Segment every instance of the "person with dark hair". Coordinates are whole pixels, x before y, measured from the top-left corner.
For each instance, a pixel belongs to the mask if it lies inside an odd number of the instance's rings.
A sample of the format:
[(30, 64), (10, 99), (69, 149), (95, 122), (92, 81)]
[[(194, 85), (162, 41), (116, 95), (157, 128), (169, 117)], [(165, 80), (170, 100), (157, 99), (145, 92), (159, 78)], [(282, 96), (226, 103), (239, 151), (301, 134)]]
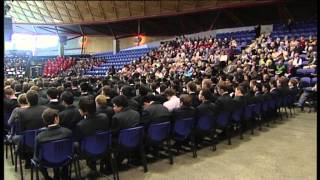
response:
[(66, 91), (62, 93), (60, 98), (62, 102), (62, 105), (65, 106), (65, 109), (59, 113), (60, 125), (63, 127), (65, 127), (73, 131), (75, 129), (76, 125), (82, 118), (78, 109), (75, 105), (73, 105), (74, 98), (72, 93), (70, 91)]
[(120, 94), (120, 95), (124, 95), (127, 99), (128, 103), (128, 107), (136, 111), (140, 112), (141, 110), (141, 108), (138, 102), (135, 100), (133, 98), (135, 92), (132, 92), (135, 90), (130, 86), (124, 85), (126, 86), (121, 87)]
[(134, 98), (139, 104), (140, 107), (143, 107), (143, 100), (146, 95), (147, 97), (147, 95), (149, 91), (150, 90), (146, 87), (147, 86), (141, 85), (138, 90), (139, 94), (139, 95)]
[(197, 91), (197, 87), (195, 83), (196, 82), (191, 81), (187, 83), (187, 93), (191, 95), (192, 99), (192, 105), (195, 109), (200, 103), (198, 97)]
[(210, 101), (212, 94), (210, 90), (208, 89), (205, 89), (201, 90), (198, 97), (201, 102), (201, 104), (196, 108), (197, 116), (200, 117), (202, 115), (210, 115), (214, 116), (217, 112), (216, 111), (216, 105)]
[(60, 112), (64, 110), (66, 108), (61, 104), (59, 103), (58, 96), (59, 92), (58, 92), (57, 88), (52, 87), (47, 90), (47, 98), (49, 99), (49, 103), (46, 106), (50, 108), (58, 110)]
[(172, 109), (179, 108), (181, 104), (180, 105), (180, 100), (176, 95), (176, 94), (175, 90), (171, 88), (167, 88), (164, 92), (164, 94), (167, 99), (168, 100), (164, 103), (162, 104), (171, 112), (174, 110)]
[(78, 97), (82, 94), (81, 93), (78, 86), (78, 82), (76, 79), (72, 81), (71, 84), (71, 90), (72, 94), (76, 97)]
[(118, 96), (116, 96), (116, 97), (112, 99), (113, 107), (113, 109), (115, 113), (112, 118), (111, 128), (116, 136), (120, 130), (133, 127), (139, 123), (140, 121), (140, 115), (137, 111), (133, 110), (128, 107), (128, 102), (126, 97), (122, 95)]
[(29, 89), (32, 90), (37, 91), (39, 95), (39, 97), (38, 104), (41, 105), (45, 105), (49, 103), (48, 98), (47, 100), (47, 96), (43, 97), (40, 93), (40, 88), (37, 86), (33, 86)]
[[(100, 131), (105, 131), (109, 130), (110, 126), (110, 121), (107, 116), (106, 114), (101, 113), (97, 114), (96, 111), (96, 107), (95, 100), (93, 96), (89, 95), (90, 96), (84, 96), (80, 98), (79, 103), (79, 108), (80, 114), (83, 118), (82, 120), (77, 123), (74, 133), (74, 137), (79, 141), (84, 138), (95, 134)], [(92, 171), (96, 172), (96, 160), (92, 159), (86, 159), (87, 163), (87, 164)]]
[(161, 84), (159, 88), (160, 93), (159, 94), (155, 94), (155, 96), (156, 100), (162, 104), (166, 102), (167, 100), (164, 94), (164, 93), (167, 88), (168, 87), (164, 84)]
[(15, 94), (16, 98), (17, 97), (21, 94), (22, 94), (22, 85), (20, 84), (15, 84), (14, 88)]
[[(35, 141), (34, 158), (38, 160), (39, 160), (40, 145), (47, 142), (67, 138), (71, 138), (72, 134), (72, 131), (59, 125), (59, 118), (58, 111), (50, 108), (48, 108), (42, 113), (42, 117), (43, 121), (46, 126), (46, 128), (42, 129), (42, 131), (36, 136)], [(59, 179), (60, 177), (63, 179), (68, 179), (68, 166), (63, 166), (65, 167), (62, 167), (60, 172), (59, 168), (54, 168), (54, 179)], [(45, 178), (46, 179), (51, 179), (49, 176), (46, 168), (40, 168), (40, 170)]]
[(156, 101), (155, 96), (150, 94), (151, 95), (144, 96), (143, 101), (144, 106), (143, 104), (144, 110), (143, 108), (141, 119), (141, 123), (143, 123), (147, 126), (152, 123), (158, 123), (168, 121), (170, 121), (170, 115), (171, 115), (168, 109), (161, 104), (160, 102)]
[[(17, 134), (24, 131), (29, 130), (33, 130), (41, 128), (45, 126), (45, 125), (42, 119), (42, 114), (45, 110), (47, 107), (42, 105), (38, 105), (38, 100), (39, 96), (37, 92), (32, 90), (30, 90), (26, 93), (26, 97), (29, 107), (25, 108), (20, 114), (20, 119), (18, 120), (19, 124), (19, 132), (16, 132)], [(28, 153), (26, 153), (25, 159), (26, 161), (25, 168), (29, 168), (30, 166), (30, 159), (32, 158), (32, 154)]]
[(233, 98), (235, 102), (235, 107), (239, 109), (242, 109), (246, 107), (248, 103), (248, 100), (246, 96), (245, 97), (246, 92), (246, 88), (244, 86), (238, 85), (235, 89), (235, 97)]
[(192, 117), (195, 118), (196, 112), (195, 108), (192, 107), (192, 97), (190, 95), (186, 94), (182, 94), (181, 96), (180, 94), (180, 107), (172, 110), (172, 117), (174, 121)]
[(90, 87), (89, 83), (86, 82), (82, 82), (80, 85), (80, 89), (81, 95), (79, 96), (88, 96), (89, 95)]
[(270, 89), (271, 87), (270, 91), (270, 95), (271, 95), (273, 99), (279, 99), (280, 94), (278, 89), (277, 88), (277, 81), (273, 79), (272, 79), (269, 81)]
[(228, 91), (230, 88), (228, 87), (228, 83), (221, 81), (218, 85), (218, 92), (220, 95), (215, 102), (215, 104), (217, 107), (217, 112), (219, 113), (224, 111), (231, 112), (234, 110), (235, 104), (234, 100), (232, 99), (228, 93)]

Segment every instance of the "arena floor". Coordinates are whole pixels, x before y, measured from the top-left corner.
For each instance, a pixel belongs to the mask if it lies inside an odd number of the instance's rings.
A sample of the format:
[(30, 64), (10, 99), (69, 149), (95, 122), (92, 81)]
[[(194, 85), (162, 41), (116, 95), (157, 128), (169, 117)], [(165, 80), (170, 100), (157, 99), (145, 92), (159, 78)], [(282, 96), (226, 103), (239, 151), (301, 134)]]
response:
[[(165, 180), (169, 179), (190, 180), (207, 180), (211, 179), (236, 180), (284, 180), (288, 179), (293, 180), (312, 180), (316, 179), (316, 130), (317, 124), (316, 117), (316, 113), (299, 112), (297, 115), (272, 125), (269, 127), (264, 127), (261, 132), (256, 130), (254, 135), (246, 133), (243, 140), (240, 140), (238, 136), (232, 138), (232, 145), (227, 145), (226, 141), (220, 142), (217, 146), (217, 151), (213, 152), (207, 148), (198, 151), (198, 158), (192, 158), (192, 153), (187, 153), (174, 158), (174, 165), (170, 165), (167, 159), (160, 160), (153, 163), (148, 163), (149, 173), (143, 173), (142, 167), (130, 168), (128, 171), (120, 172), (120, 180), (138, 180), (142, 179), (147, 180)], [(4, 175), (6, 180), (20, 180), (19, 172), (15, 173), (14, 168), (9, 160), (5, 160), (4, 166), (5, 170)], [(82, 175), (86, 174), (88, 169), (83, 163), (82, 168)], [(30, 171), (25, 171), (25, 179), (30, 179)], [(104, 176), (98, 179), (112, 179), (112, 176)]]

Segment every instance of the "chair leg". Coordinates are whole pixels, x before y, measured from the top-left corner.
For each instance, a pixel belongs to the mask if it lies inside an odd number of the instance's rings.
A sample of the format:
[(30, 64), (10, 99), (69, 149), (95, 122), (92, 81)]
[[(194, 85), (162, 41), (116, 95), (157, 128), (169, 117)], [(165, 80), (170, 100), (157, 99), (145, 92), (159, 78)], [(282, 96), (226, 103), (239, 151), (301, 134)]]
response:
[(228, 140), (228, 145), (231, 145), (231, 138), (230, 129), (228, 126), (226, 129), (226, 133)]
[(144, 151), (144, 147), (142, 145), (140, 148), (140, 152), (142, 163), (144, 167), (144, 171), (145, 173), (148, 172), (147, 165), (146, 156)]
[(25, 179), (24, 178), (23, 174), (23, 170), (22, 163), (21, 156), (19, 156), (19, 162), (20, 170), (21, 180)]
[(173, 164), (173, 156), (171, 144), (170, 139), (168, 139), (167, 142), (168, 152), (167, 152), (169, 156), (169, 160), (171, 165)]
[(117, 180), (116, 167), (115, 169), (116, 164), (115, 166), (116, 162), (114, 156), (114, 155), (115, 154), (111, 153), (110, 152), (109, 157), (111, 165), (111, 167), (113, 175), (113, 179), (116, 180)]
[(5, 158), (8, 159), (8, 146), (9, 145), (5, 144)]
[(17, 172), (17, 159), (19, 155), (16, 151), (16, 154), (14, 158), (15, 158), (15, 164), (14, 162), (15, 168), (15, 172)]
[(196, 158), (197, 156), (197, 152), (196, 151), (197, 147), (196, 144), (196, 140), (195, 135), (192, 135), (192, 142), (193, 140), (192, 144), (193, 158)]
[(76, 163), (78, 171), (78, 174), (81, 179), (82, 175), (81, 177), (81, 171), (80, 160), (78, 159), (77, 158)]
[(251, 135), (255, 134), (254, 133), (254, 118), (252, 118), (251, 123)]
[(9, 146), (11, 159), (12, 165), (14, 165), (14, 158), (13, 147), (12, 146), (14, 145), (10, 144)]
[(213, 131), (211, 134), (211, 141), (212, 151), (216, 151), (216, 147), (215, 138), (215, 134)]
[(31, 163), (31, 180), (33, 180), (33, 163)]
[(36, 169), (36, 180), (37, 180), (41, 179), (39, 177), (39, 169), (36, 165), (35, 169), (36, 167), (35, 171)]
[(286, 118), (288, 118), (288, 114), (287, 109), (284, 105), (285, 112), (286, 114)]

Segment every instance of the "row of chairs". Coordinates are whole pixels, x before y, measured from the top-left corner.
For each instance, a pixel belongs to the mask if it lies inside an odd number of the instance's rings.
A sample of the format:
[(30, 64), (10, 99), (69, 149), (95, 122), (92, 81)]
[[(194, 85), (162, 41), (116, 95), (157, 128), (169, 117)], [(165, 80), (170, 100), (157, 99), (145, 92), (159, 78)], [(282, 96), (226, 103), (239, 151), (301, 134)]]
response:
[[(258, 120), (259, 124), (259, 129), (261, 129), (262, 121), (265, 120), (268, 127), (269, 123), (268, 116), (271, 112), (278, 112), (282, 120), (282, 115), (279, 108), (284, 108), (288, 118), (287, 107), (293, 115), (291, 111), (295, 98), (291, 96), (287, 96), (281, 99), (274, 99), (266, 100), (238, 108), (231, 112), (221, 112), (216, 116), (209, 114), (204, 114), (197, 118), (193, 117), (180, 119), (171, 122), (168, 120), (161, 123), (156, 123), (146, 127), (140, 124), (133, 128), (125, 129), (120, 131), (115, 144), (112, 144), (112, 134), (110, 131), (102, 132), (98, 132), (94, 135), (83, 139), (80, 143), (80, 153), (75, 152), (72, 139), (66, 139), (49, 142), (40, 145), (40, 160), (32, 159), (31, 179), (33, 179), (33, 167), (36, 170), (37, 178), (39, 177), (38, 170), (41, 167), (53, 168), (70, 165), (70, 177), (71, 175), (71, 168), (73, 164), (77, 178), (81, 177), (81, 170), (79, 160), (89, 157), (96, 159), (102, 159), (109, 158), (113, 172), (114, 179), (119, 179), (118, 166), (117, 158), (119, 154), (126, 155), (134, 151), (138, 151), (144, 168), (144, 172), (148, 172), (145, 148), (151, 146), (159, 146), (165, 150), (170, 163), (173, 164), (173, 155), (172, 148), (176, 148), (177, 153), (179, 153), (182, 145), (186, 145), (186, 141), (191, 150), (195, 159), (197, 156), (197, 151), (200, 140), (204, 137), (209, 137), (209, 145), (216, 151), (217, 137), (216, 129), (220, 129), (225, 131), (228, 139), (228, 144), (231, 145), (231, 130), (234, 125), (238, 126), (240, 131), (240, 138), (243, 139), (244, 123), (250, 122), (251, 126), (251, 134), (254, 134), (254, 125)], [(21, 133), (22, 139), (20, 146), (26, 148), (33, 149), (35, 137), (39, 130), (31, 130)], [(20, 155), (22, 151), (15, 151), (15, 169), (17, 172), (17, 159), (19, 158), (21, 177), (23, 180), (23, 173)], [(173, 141), (176, 143), (173, 147), (171, 143)]]

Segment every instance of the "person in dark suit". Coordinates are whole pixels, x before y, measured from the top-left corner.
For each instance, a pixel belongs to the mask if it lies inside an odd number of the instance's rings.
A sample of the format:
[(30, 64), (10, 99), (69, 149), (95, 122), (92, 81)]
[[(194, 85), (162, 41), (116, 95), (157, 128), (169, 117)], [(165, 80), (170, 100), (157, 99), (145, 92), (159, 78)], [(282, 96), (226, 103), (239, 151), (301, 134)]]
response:
[(186, 94), (182, 94), (181, 96), (180, 94), (180, 108), (177, 108), (173, 109), (172, 114), (172, 118), (174, 121), (179, 120), (186, 118), (195, 118), (196, 112), (195, 108), (192, 107), (192, 97), (190, 95)]
[(198, 98), (198, 94), (196, 93), (197, 89), (197, 87), (195, 83), (191, 81), (192, 82), (187, 83), (187, 92), (190, 96), (191, 94), (192, 100), (192, 105), (195, 109), (200, 103), (200, 102)]
[(73, 131), (75, 130), (76, 125), (82, 118), (78, 109), (75, 105), (73, 105), (74, 98), (72, 93), (68, 91), (66, 91), (61, 94), (61, 98), (62, 103), (65, 107), (65, 109), (59, 113), (60, 126), (65, 127)]
[(49, 102), (46, 106), (50, 108), (58, 110), (60, 112), (64, 110), (66, 108), (61, 104), (59, 103), (58, 96), (59, 93), (57, 89), (53, 87), (52, 87), (47, 90), (47, 96), (49, 100)]
[(235, 95), (234, 99), (235, 103), (235, 107), (239, 109), (242, 108), (242, 109), (247, 106), (247, 101), (248, 101), (245, 95), (246, 94), (246, 90), (244, 86), (239, 85), (239, 87), (238, 85), (235, 89)]
[(280, 77), (277, 81), (277, 87), (279, 90), (279, 94), (281, 98), (286, 97), (288, 94), (289, 96), (289, 89), (287, 79), (284, 77)]
[(219, 96), (215, 102), (215, 104), (217, 108), (217, 112), (219, 113), (224, 111), (231, 112), (233, 111), (235, 107), (235, 103), (233, 99), (232, 99), (228, 93), (229, 88), (227, 83), (225, 82), (220, 82), (218, 85), (218, 92), (220, 96)]
[(120, 91), (120, 95), (124, 95), (127, 99), (128, 103), (128, 107), (136, 111), (141, 112), (141, 107), (137, 101), (133, 99), (133, 96), (134, 92), (133, 94), (134, 89), (130, 86), (123, 86)]
[(82, 94), (81, 93), (78, 86), (78, 81), (77, 80), (73, 80), (71, 84), (72, 84), (71, 89), (71, 91), (74, 96), (74, 97), (78, 97)]
[[(80, 113), (83, 118), (80, 122), (78, 122), (75, 129), (74, 134), (75, 139), (81, 142), (82, 139), (86, 137), (94, 135), (96, 132), (101, 131), (106, 131), (109, 129), (110, 121), (107, 116), (106, 114), (101, 113), (97, 114), (96, 111), (95, 100), (93, 96), (89, 95), (90, 96), (81, 97), (79, 103), (79, 107)], [(86, 159), (87, 163), (91, 170), (96, 171), (96, 161), (92, 159)]]
[(113, 131), (115, 136), (117, 136), (118, 132), (123, 129), (125, 129), (133, 127), (139, 123), (140, 121), (140, 115), (137, 111), (133, 110), (128, 107), (128, 102), (126, 97), (122, 95), (118, 96), (117, 96), (112, 99), (113, 107), (113, 109), (115, 113), (112, 118), (111, 124), (111, 128)]
[(299, 90), (297, 86), (298, 83), (296, 79), (290, 79), (288, 83), (289, 89), (289, 94), (293, 97), (297, 97), (298, 93), (299, 95)]
[(33, 86), (29, 89), (32, 90), (34, 90), (38, 92), (39, 96), (38, 104), (41, 105), (45, 105), (49, 103), (49, 99), (48, 101), (47, 97), (43, 97), (40, 93), (40, 90), (38, 86)]
[[(7, 126), (8, 122), (8, 121), (13, 110), (17, 107), (18, 107), (17, 96), (16, 98), (15, 93), (13, 89), (9, 86), (8, 86), (4, 88), (4, 96), (5, 94), (4, 101), (4, 112), (5, 126)], [(5, 129), (9, 129), (9, 127), (5, 127)]]
[(201, 104), (197, 106), (196, 110), (197, 112), (197, 116), (200, 117), (202, 115), (210, 115), (214, 116), (216, 113), (216, 105), (210, 101), (212, 94), (210, 90), (208, 89), (204, 89), (200, 91), (199, 95), (199, 99), (202, 103)]
[(159, 94), (155, 94), (156, 101), (160, 102), (162, 104), (167, 101), (167, 99), (165, 95), (164, 96), (164, 92), (167, 88), (168, 87), (164, 84), (161, 84), (159, 88), (160, 89), (160, 93)]
[(108, 100), (106, 96), (104, 95), (99, 95), (95, 98), (96, 108), (97, 108), (96, 111), (98, 113), (103, 113), (107, 115), (108, 117), (108, 119), (112, 119), (113, 114), (114, 116), (114, 112), (112, 108), (113, 107), (108, 106), (107, 104)]
[(160, 102), (156, 101), (154, 95), (148, 95), (143, 98), (144, 108), (142, 112), (141, 121), (141, 123), (143, 123), (147, 126), (152, 123), (158, 123), (168, 121), (170, 121), (170, 118), (171, 114), (167, 108), (163, 106)]
[(264, 99), (262, 89), (262, 84), (260, 83), (256, 83), (253, 88), (253, 93), (254, 93), (252, 97), (251, 98), (251, 104), (259, 103), (263, 101)]
[[(20, 119), (16, 119), (19, 124), (20, 128), (19, 127), (20, 132), (26, 131), (29, 130), (33, 130), (41, 128), (45, 126), (45, 125), (42, 119), (42, 114), (47, 107), (42, 105), (38, 105), (38, 100), (39, 96), (37, 92), (33, 90), (29, 90), (26, 94), (27, 101), (29, 105), (29, 107), (21, 111), (20, 115)], [(31, 152), (26, 152), (25, 157), (26, 162), (25, 167), (28, 168), (30, 167), (30, 159), (32, 158), (32, 154), (29, 153)], [(17, 144), (20, 142), (20, 136), (16, 136), (14, 140)]]
[(149, 91), (147, 87), (142, 85), (143, 86), (140, 86), (138, 90), (139, 90), (139, 95), (134, 98), (139, 104), (140, 107), (143, 107), (144, 103), (143, 101), (146, 96), (147, 96), (148, 92)]
[(277, 99), (279, 99), (280, 95), (280, 93), (278, 89), (277, 88), (277, 84), (276, 80), (273, 79), (269, 81), (270, 89), (270, 96), (271, 94), (272, 98)]
[[(59, 118), (58, 111), (50, 108), (49, 108), (42, 113), (42, 118), (44, 122), (45, 125), (46, 123), (46, 128), (43, 128), (41, 132), (36, 136), (35, 141), (35, 146), (34, 157), (35, 159), (39, 159), (39, 152), (40, 144), (55, 140), (57, 140), (71, 137), (72, 135), (72, 131), (59, 125)], [(67, 179), (68, 177), (68, 168), (69, 167), (66, 166), (62, 167), (61, 172), (59, 172), (59, 168), (54, 168), (54, 179), (59, 179), (59, 177), (62, 177), (62, 179)], [(49, 176), (46, 168), (40, 168), (40, 170), (45, 178), (46, 179), (51, 179)]]

